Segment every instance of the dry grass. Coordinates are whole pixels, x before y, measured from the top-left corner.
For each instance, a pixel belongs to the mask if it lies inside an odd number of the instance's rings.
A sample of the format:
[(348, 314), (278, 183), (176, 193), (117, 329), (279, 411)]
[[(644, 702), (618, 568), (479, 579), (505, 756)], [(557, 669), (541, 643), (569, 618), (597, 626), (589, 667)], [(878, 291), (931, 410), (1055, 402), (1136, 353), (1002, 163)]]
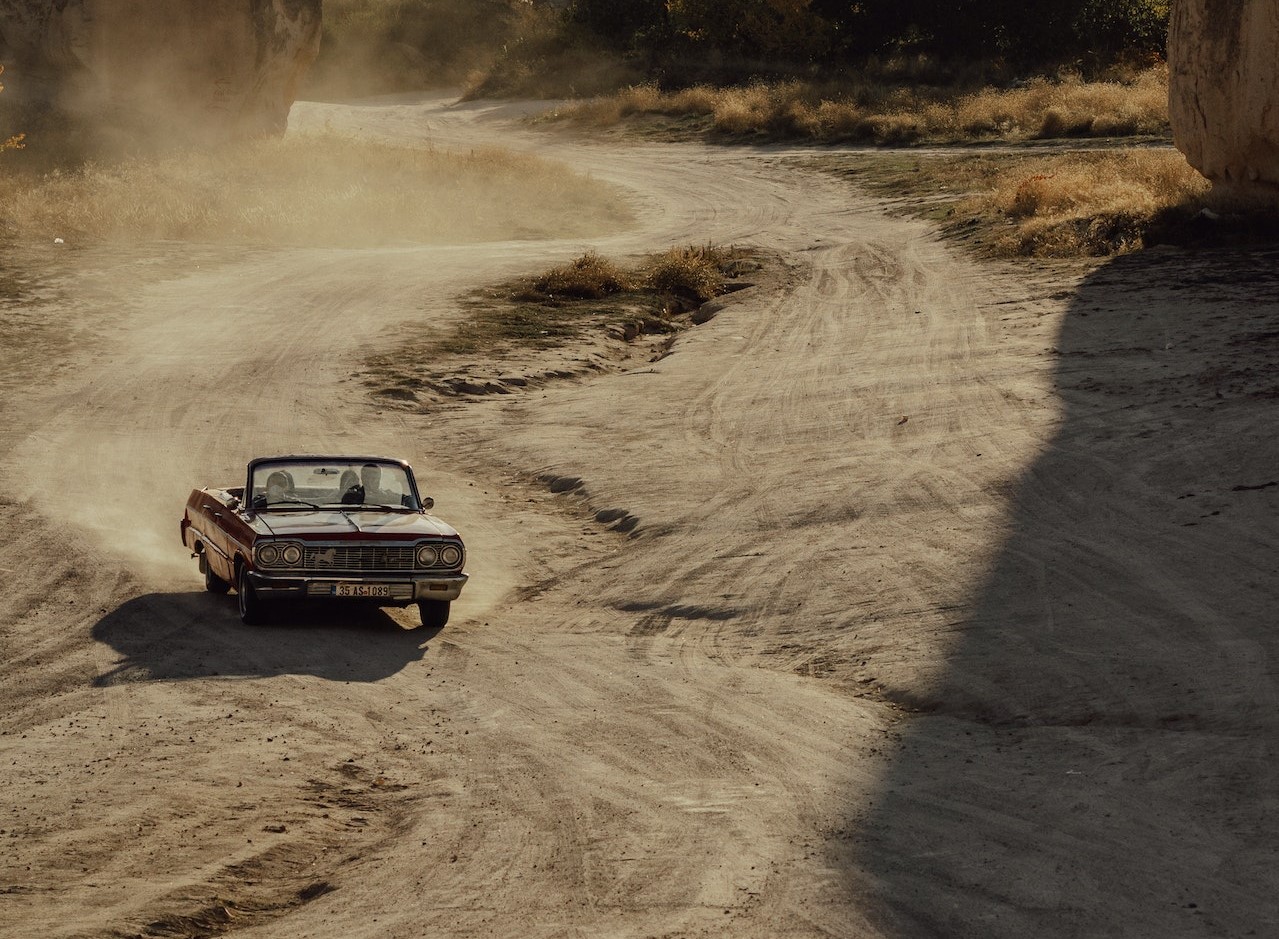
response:
[(986, 88), (968, 93), (866, 82), (824, 83), (794, 81), (723, 88), (701, 86), (665, 93), (652, 84), (638, 85), (609, 96), (563, 106), (548, 117), (594, 128), (611, 128), (639, 118), (656, 116), (694, 121), (709, 132), (723, 136), (870, 142), (882, 144), (1002, 139), (1015, 140), (1089, 136), (1167, 135), (1167, 69), (1161, 66), (1145, 70), (1124, 81), (1085, 82), (1069, 74), (1055, 81), (1037, 79), (1013, 89)]
[(701, 246), (692, 245), (673, 247), (645, 259), (632, 268), (625, 268), (590, 251), (566, 264), (554, 267), (534, 278), (514, 293), (517, 300), (547, 303), (584, 299), (596, 300), (622, 293), (656, 295), (674, 303), (667, 303), (674, 308), (703, 303), (724, 292), (726, 280), (739, 272), (744, 255), (735, 249), (709, 245)]
[(707, 245), (701, 246), (673, 247), (649, 260), (644, 271), (644, 283), (650, 291), (701, 304), (724, 292), (726, 274), (730, 272), (736, 255), (730, 250)]
[(946, 232), (984, 254), (1005, 257), (1098, 257), (1133, 251), (1161, 241), (1182, 240), (1184, 227), (1203, 207), (1209, 184), (1175, 150), (1143, 149), (1084, 151), (1052, 156), (1001, 153), (952, 155), (867, 155), (817, 161), (818, 166), (855, 179), (866, 188), (904, 200), (909, 210), (939, 224)]
[(589, 252), (565, 265), (554, 267), (533, 280), (533, 290), (528, 296), (535, 298), (599, 299), (632, 288), (632, 277), (613, 262), (601, 257), (593, 251)]
[[(688, 294), (691, 286), (708, 295), (749, 285), (735, 278), (765, 271), (765, 260), (755, 252), (711, 246), (676, 247), (625, 266), (601, 257), (594, 251), (535, 276), (477, 291), (462, 301), (462, 315), (450, 330), (441, 333), (437, 324), (423, 323), (420, 331), (410, 331), (395, 354), (370, 357), (361, 378), (382, 401), (405, 407), (422, 406), (425, 398), (504, 393), (598, 371), (607, 362), (624, 362), (641, 356), (654, 360), (667, 353), (677, 332), (710, 319), (716, 312)], [(708, 266), (717, 268), (713, 276), (703, 272)]]
[(516, 238), (591, 237), (615, 229), (629, 220), (629, 211), (617, 191), (551, 163), (501, 150), (481, 150), (460, 154), (393, 146), (335, 136), (290, 135), (216, 152), (189, 152), (44, 173), (17, 173), (0, 177), (0, 203), (4, 226), (20, 237), (90, 240), (152, 240), (358, 246), (398, 243), (459, 243)]
[(996, 214), (1006, 219), (1009, 230), (997, 238), (999, 253), (1048, 257), (1070, 257), (1121, 253), (1145, 247), (1154, 232), (1162, 233), (1170, 213), (1194, 214), (1202, 205), (1210, 183), (1190, 167), (1180, 152), (1161, 150), (1134, 150), (1108, 153), (1068, 155), (1044, 159), (1028, 174), (1024, 170), (999, 174), (992, 190), (962, 203), (960, 212), (981, 216)]
[(558, 265), (534, 277), (480, 292), (469, 302), (469, 317), (450, 335), (432, 337), (430, 356), (484, 354), (500, 358), (505, 350), (521, 347), (544, 348), (581, 337), (586, 331), (625, 325), (629, 334), (677, 332), (691, 322), (687, 315), (707, 300), (724, 293), (733, 278), (761, 269), (761, 264), (744, 250), (707, 245), (674, 247), (625, 267), (591, 251), (565, 264)]

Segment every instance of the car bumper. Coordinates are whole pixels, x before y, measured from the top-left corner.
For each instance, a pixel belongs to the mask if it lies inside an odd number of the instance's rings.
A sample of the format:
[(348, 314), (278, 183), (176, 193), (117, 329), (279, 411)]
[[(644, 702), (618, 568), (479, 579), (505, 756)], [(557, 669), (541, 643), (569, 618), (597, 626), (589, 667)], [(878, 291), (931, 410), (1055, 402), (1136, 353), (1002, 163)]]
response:
[(408, 574), (363, 572), (346, 576), (326, 574), (322, 576), (289, 574), (268, 574), (258, 571), (250, 571), (247, 579), (260, 600), (364, 600), (386, 606), (403, 606), (424, 600), (447, 601), (457, 599), (468, 578), (467, 573), (437, 574), (416, 573)]

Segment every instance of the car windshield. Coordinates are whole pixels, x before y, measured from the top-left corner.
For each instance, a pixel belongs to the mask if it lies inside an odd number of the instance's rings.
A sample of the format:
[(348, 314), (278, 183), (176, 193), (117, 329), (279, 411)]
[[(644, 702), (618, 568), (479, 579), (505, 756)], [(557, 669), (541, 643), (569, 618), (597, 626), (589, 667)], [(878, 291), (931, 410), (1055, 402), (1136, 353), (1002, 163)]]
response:
[(338, 459), (324, 460), (273, 461), (255, 466), (250, 480), (251, 504), (257, 510), (294, 510), (301, 508), (342, 507), (351, 509), (420, 508), (409, 475), (401, 464), (388, 462)]

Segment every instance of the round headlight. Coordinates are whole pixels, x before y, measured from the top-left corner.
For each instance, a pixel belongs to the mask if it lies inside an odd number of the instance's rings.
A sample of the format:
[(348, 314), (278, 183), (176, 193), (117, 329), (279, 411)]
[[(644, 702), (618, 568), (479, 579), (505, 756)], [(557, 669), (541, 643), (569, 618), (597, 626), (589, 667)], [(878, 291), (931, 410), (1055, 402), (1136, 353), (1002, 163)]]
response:
[(270, 566), (276, 564), (279, 558), (279, 548), (273, 544), (267, 544), (260, 547), (257, 551), (257, 558), (259, 563), (265, 566)]
[(416, 556), (418, 564), (423, 567), (430, 567), (435, 565), (439, 561), (439, 556), (435, 547), (431, 545), (423, 545), (418, 548)]
[(295, 566), (302, 560), (302, 550), (300, 546), (296, 544), (288, 544), (280, 551), (280, 557), (285, 564), (289, 566)]
[(461, 548), (456, 545), (450, 544), (442, 547), (439, 555), (441, 563), (447, 567), (455, 567), (461, 564), (463, 553)]

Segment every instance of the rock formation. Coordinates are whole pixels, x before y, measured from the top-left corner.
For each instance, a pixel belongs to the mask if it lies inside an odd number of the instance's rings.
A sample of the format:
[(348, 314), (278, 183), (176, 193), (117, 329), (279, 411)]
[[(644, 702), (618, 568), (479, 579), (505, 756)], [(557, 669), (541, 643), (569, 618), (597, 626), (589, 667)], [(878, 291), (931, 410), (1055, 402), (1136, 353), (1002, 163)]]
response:
[(1225, 208), (1279, 210), (1279, 3), (1274, 0), (1174, 0), (1171, 16), (1168, 50), (1170, 73), (1170, 116), (1175, 146), (1185, 154), (1190, 164), (1213, 182), (1212, 200)]
[(0, 0), (0, 50), (9, 69), (10, 91), (26, 85), (27, 91), (82, 119), (110, 125), (125, 133), (145, 133), (181, 141), (212, 141), (283, 132), (299, 83), (319, 50), (322, 0)]

